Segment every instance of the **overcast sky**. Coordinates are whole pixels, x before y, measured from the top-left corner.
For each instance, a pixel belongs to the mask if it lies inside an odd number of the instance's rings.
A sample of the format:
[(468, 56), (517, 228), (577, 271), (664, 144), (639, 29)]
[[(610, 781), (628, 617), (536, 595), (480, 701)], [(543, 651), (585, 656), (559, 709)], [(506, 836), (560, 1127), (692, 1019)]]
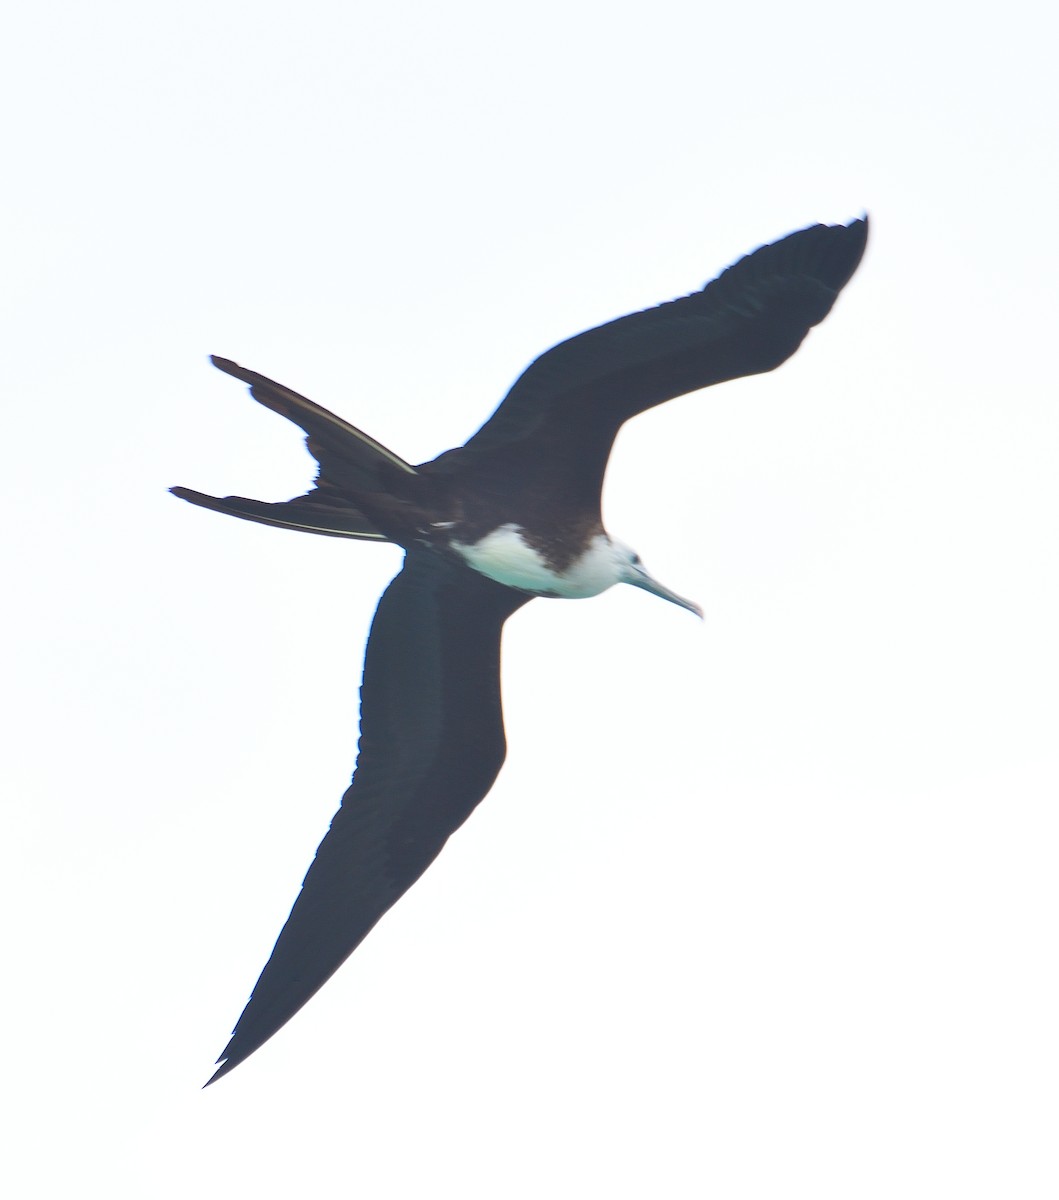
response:
[[(118, 3), (22, 5), (0, 43), (5, 187), (0, 195), (6, 595), (2, 783), (4, 1172), (12, 1196), (209, 1197), (714, 1197), (730, 1200), (1056, 1196), (1059, 1054), (1059, 634), (1059, 408), (1054, 368), (1059, 252), (1055, 19), (1038, 2), (841, 4), (565, 3)], [(499, 783), (437, 863), (293, 1023), (219, 1085), (200, 1091), (271, 947), (352, 770), (363, 640), (399, 551), (257, 527), (181, 504), (169, 485), (282, 500), (305, 490), (314, 471), (298, 434), (207, 363), (209, 352), (233, 358), (314, 397), (414, 462), (466, 440), (533, 356), (580, 329), (693, 290), (748, 250), (815, 221), (845, 221), (868, 209), (874, 225), (865, 262), (828, 319), (779, 372), (682, 398), (627, 425), (607, 476), (605, 520), (669, 586), (703, 604), (706, 622), (628, 587), (588, 602), (534, 602), (509, 623), (503, 676), (510, 754)]]

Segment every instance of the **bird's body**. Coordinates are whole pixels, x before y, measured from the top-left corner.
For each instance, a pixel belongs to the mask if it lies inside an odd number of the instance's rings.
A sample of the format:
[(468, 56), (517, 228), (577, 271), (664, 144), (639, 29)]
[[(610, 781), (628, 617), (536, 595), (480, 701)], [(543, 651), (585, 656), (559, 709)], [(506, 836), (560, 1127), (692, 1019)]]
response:
[(321, 471), (309, 493), (285, 503), (211, 497), (179, 487), (172, 491), (195, 504), (261, 523), (352, 539), (396, 542), (406, 549), (405, 565), (381, 598), (369, 637), (362, 686), (360, 749), (353, 780), (311, 867), (294, 906), (210, 1083), (235, 1067), (277, 1031), (335, 971), (386, 911), (412, 885), (491, 787), (506, 754), (499, 686), (500, 640), (504, 621), (533, 597), (593, 597), (616, 583), (629, 583), (698, 613), (697, 606), (653, 580), (634, 551), (606, 533), (601, 516), (601, 487), (613, 441), (625, 419), (669, 399), (720, 381), (771, 370), (792, 355), (810, 328), (824, 318), (863, 256), (867, 219), (844, 226), (814, 226), (757, 250), (693, 295), (608, 323), (557, 345), (530, 365), (483, 427), (465, 445), (415, 467), (342, 419), (264, 376), (217, 357), (214, 365), (249, 384), (255, 399), (301, 426)]
[(605, 532), (597, 532), (575, 558), (560, 565), (551, 561), (526, 538), (525, 531), (517, 525), (509, 523), (497, 527), (469, 546), (455, 541), (450, 543), (467, 565), (485, 576), (510, 587), (542, 597), (577, 599), (595, 596), (621, 581), (620, 567), (621, 557), (613, 542)]

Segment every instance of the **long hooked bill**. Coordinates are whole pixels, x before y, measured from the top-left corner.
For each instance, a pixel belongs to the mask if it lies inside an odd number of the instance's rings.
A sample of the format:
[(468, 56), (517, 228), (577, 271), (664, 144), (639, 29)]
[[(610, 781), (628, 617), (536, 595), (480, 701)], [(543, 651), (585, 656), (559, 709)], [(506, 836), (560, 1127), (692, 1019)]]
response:
[(663, 585), (647, 572), (643, 565), (637, 564), (635, 568), (635, 573), (631, 578), (627, 578), (626, 582), (651, 593), (665, 600), (696, 614), (700, 619), (704, 619), (703, 609), (692, 600), (681, 596)]

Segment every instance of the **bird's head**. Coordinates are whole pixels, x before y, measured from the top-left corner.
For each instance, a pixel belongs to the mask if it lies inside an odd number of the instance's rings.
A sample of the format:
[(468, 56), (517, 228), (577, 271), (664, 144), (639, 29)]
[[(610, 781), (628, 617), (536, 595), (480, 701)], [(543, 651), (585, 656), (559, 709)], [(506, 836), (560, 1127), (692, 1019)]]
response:
[(639, 554), (628, 545), (611, 537), (610, 542), (618, 569), (619, 581), (642, 589), (692, 612), (702, 619), (703, 611), (699, 605), (688, 599), (679, 595), (663, 585), (648, 572)]

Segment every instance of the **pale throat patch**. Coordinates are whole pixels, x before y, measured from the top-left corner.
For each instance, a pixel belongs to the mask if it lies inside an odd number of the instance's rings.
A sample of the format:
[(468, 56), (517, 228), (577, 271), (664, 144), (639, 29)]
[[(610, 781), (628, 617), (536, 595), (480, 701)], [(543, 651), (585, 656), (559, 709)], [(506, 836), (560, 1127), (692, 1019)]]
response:
[(499, 527), (474, 544), (451, 543), (453, 547), (473, 569), (502, 584), (539, 595), (567, 598), (584, 598), (597, 595), (622, 580), (622, 573), (609, 537), (605, 534), (595, 534), (586, 551), (561, 574), (555, 572), (545, 562), (539, 552), (523, 540), (521, 528), (512, 522)]

